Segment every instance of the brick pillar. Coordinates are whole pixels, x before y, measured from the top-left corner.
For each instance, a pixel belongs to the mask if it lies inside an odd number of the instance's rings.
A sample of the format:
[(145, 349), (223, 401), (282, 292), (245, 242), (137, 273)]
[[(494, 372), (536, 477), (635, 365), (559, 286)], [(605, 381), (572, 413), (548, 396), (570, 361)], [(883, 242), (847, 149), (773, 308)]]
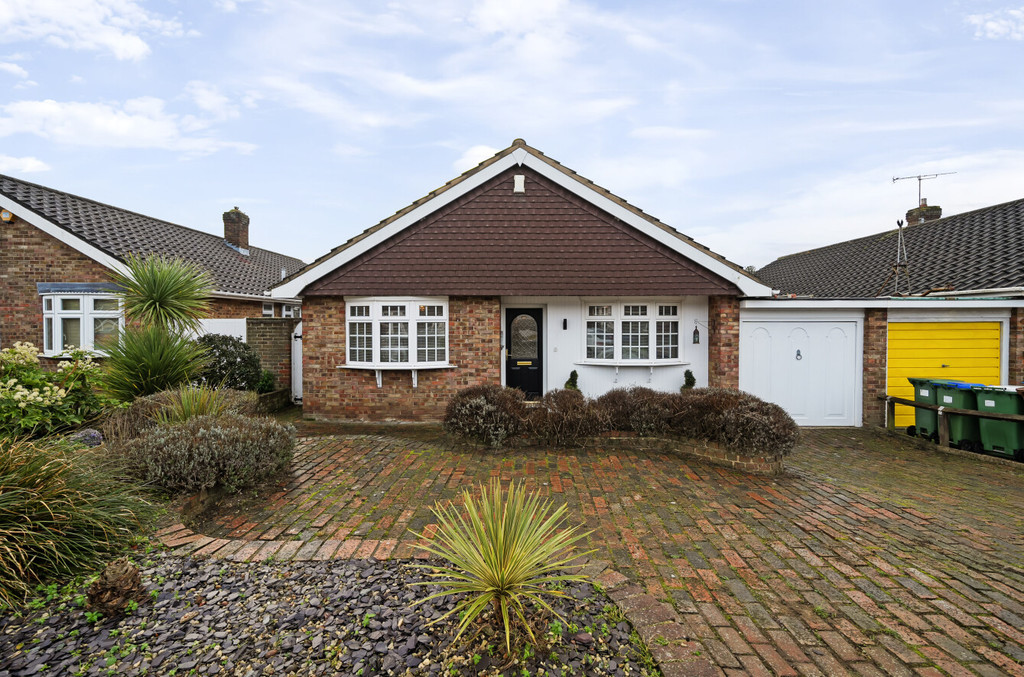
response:
[(739, 378), (739, 298), (734, 296), (709, 296), (708, 365), (709, 386), (738, 389)]
[(246, 319), (247, 327), (246, 341), (260, 356), (262, 368), (273, 373), (275, 378), (275, 388), (291, 388), (291, 335), (300, 319), (286, 318), (251, 318)]
[(1024, 383), (1024, 308), (1013, 308), (1010, 315), (1008, 343), (1009, 351), (1008, 376), (1010, 384), (1019, 384)]
[(877, 398), (887, 392), (887, 309), (866, 309), (864, 319), (863, 386), (863, 404), (862, 421), (865, 426), (882, 426), (885, 422), (885, 403)]

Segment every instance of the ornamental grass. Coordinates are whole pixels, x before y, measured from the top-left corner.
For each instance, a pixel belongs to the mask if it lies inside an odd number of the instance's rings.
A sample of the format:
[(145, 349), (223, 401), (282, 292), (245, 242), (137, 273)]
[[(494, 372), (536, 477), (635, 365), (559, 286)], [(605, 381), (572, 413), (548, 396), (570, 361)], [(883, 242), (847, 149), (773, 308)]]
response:
[(154, 510), (133, 485), (104, 465), (96, 451), (75, 449), (63, 442), (0, 438), (0, 604), (13, 605), (25, 598), (35, 584), (46, 581), (65, 579), (94, 569), (111, 556), (127, 546)]
[(433, 622), (438, 622), (456, 613), (459, 619), (456, 642), (490, 605), (504, 631), (507, 654), (511, 654), (512, 625), (515, 621), (524, 628), (532, 644), (537, 642), (529, 617), (543, 609), (565, 622), (547, 601), (546, 597), (565, 596), (558, 587), (565, 582), (586, 580), (586, 576), (569, 572), (579, 567), (570, 563), (578, 556), (572, 552), (576, 543), (591, 532), (579, 533), (579, 527), (560, 528), (567, 509), (565, 503), (555, 509), (550, 500), (542, 500), (537, 492), (529, 492), (521, 485), (511, 484), (504, 498), (499, 479), (493, 478), (488, 486), (480, 486), (480, 498), (476, 499), (467, 491), (463, 491), (464, 515), (453, 505), (436, 504), (432, 510), (438, 521), (438, 528), (432, 541), (416, 546), (448, 561), (450, 565), (421, 565), (433, 580), (421, 584), (437, 584), (443, 589), (415, 602), (420, 604), (436, 598), (454, 595), (463, 595), (454, 608)]

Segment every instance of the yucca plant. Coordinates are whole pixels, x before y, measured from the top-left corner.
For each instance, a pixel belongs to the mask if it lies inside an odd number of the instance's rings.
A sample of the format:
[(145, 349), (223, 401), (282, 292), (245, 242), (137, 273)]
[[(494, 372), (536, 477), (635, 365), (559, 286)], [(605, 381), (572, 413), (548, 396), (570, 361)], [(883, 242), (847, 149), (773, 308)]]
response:
[(129, 402), (135, 398), (155, 393), (191, 381), (202, 368), (205, 360), (205, 350), (195, 342), (190, 339), (159, 326), (128, 326), (117, 343), (108, 348), (100, 381), (101, 386), (106, 393), (119, 400)]
[(175, 389), (168, 391), (165, 405), (156, 411), (153, 416), (159, 424), (166, 425), (181, 423), (197, 416), (219, 416), (229, 409), (230, 401), (228, 396), (222, 391), (217, 388), (203, 384), (198, 385), (184, 384)]
[(199, 320), (208, 314), (210, 294), (213, 288), (213, 281), (206, 271), (194, 263), (175, 258), (153, 255), (144, 257), (132, 254), (124, 259), (125, 273), (112, 273), (112, 278), (119, 288), (126, 320), (130, 323), (145, 326), (155, 326), (183, 332), (198, 332)]
[(61, 443), (0, 438), (0, 604), (17, 604), (37, 582), (70, 577), (90, 570), (129, 544), (140, 527), (153, 512), (153, 508), (134, 487), (103, 466), (99, 452), (72, 449)]
[(585, 576), (569, 572), (578, 567), (570, 563), (577, 557), (572, 552), (575, 544), (591, 532), (579, 533), (578, 527), (559, 529), (567, 508), (565, 503), (554, 509), (551, 501), (542, 500), (537, 492), (528, 493), (522, 485), (511, 484), (504, 499), (499, 479), (493, 478), (488, 486), (480, 486), (480, 500), (475, 500), (468, 490), (463, 492), (465, 518), (454, 505), (435, 504), (432, 510), (439, 523), (433, 542), (421, 534), (415, 534), (428, 542), (416, 546), (447, 561), (451, 566), (417, 565), (430, 571), (431, 580), (420, 585), (439, 584), (442, 590), (415, 602), (420, 604), (436, 598), (464, 594), (454, 608), (433, 622), (438, 622), (454, 614), (460, 615), (456, 641), (490, 605), (504, 630), (507, 654), (511, 654), (511, 625), (517, 619), (535, 644), (536, 640), (527, 615), (541, 607), (565, 622), (545, 597), (565, 596), (563, 591), (550, 587), (564, 582), (586, 580)]

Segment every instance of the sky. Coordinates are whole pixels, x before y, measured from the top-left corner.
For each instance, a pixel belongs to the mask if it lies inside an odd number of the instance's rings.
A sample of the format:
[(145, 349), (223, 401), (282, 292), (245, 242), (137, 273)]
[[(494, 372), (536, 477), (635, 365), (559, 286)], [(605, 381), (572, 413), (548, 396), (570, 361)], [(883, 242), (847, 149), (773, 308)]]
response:
[(949, 215), (1024, 197), (1024, 0), (692, 1), (583, 2), (574, 0), (354, 2), (341, 0), (0, 0), (0, 172), (197, 229), (222, 234), (221, 213), (237, 205), (251, 217), (250, 244), (311, 261), (519, 139), (742, 266), (763, 266), (781, 255), (886, 230), (918, 203), (918, 181), (892, 178), (955, 172), (921, 182), (922, 194)]

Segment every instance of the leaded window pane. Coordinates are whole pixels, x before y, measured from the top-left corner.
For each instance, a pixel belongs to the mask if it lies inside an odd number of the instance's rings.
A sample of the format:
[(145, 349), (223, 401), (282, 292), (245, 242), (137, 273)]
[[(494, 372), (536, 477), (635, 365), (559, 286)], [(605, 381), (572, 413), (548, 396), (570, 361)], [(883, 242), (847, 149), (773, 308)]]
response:
[(417, 361), (422, 362), (444, 362), (446, 358), (445, 324), (441, 322), (422, 322), (417, 324)]
[[(380, 363), (409, 363), (409, 345), (408, 322), (381, 322), (380, 327)], [(391, 306), (393, 307), (402, 308), (404, 314), (404, 306)]]
[(678, 306), (672, 305), (659, 305), (659, 309), (658, 312), (659, 316), (678, 316)]
[(647, 305), (623, 305), (623, 315), (628, 317), (645, 316), (647, 315)]
[(419, 317), (444, 317), (443, 307), (442, 305), (419, 305)]
[(614, 321), (587, 321), (586, 354), (587, 359), (614, 359)]
[(406, 307), (403, 305), (384, 305), (381, 309), (382, 316), (387, 317), (405, 317), (406, 313)]
[(372, 322), (350, 322), (348, 334), (349, 346), (349, 359), (353, 362), (372, 362)]
[(510, 358), (514, 360), (533, 360), (538, 358), (538, 327), (535, 318), (527, 314), (521, 314), (513, 319), (510, 328), (511, 333), (510, 342)]
[(349, 316), (354, 317), (370, 317), (370, 307), (367, 305), (358, 305), (356, 306), (350, 306), (348, 310)]
[(649, 323), (645, 321), (623, 321), (622, 326), (622, 360), (632, 359), (643, 360), (649, 359)]
[(593, 317), (610, 317), (612, 314), (612, 305), (590, 305), (588, 308), (588, 316)]
[(656, 328), (656, 359), (677, 359), (679, 356), (679, 323), (676, 321), (658, 321)]

